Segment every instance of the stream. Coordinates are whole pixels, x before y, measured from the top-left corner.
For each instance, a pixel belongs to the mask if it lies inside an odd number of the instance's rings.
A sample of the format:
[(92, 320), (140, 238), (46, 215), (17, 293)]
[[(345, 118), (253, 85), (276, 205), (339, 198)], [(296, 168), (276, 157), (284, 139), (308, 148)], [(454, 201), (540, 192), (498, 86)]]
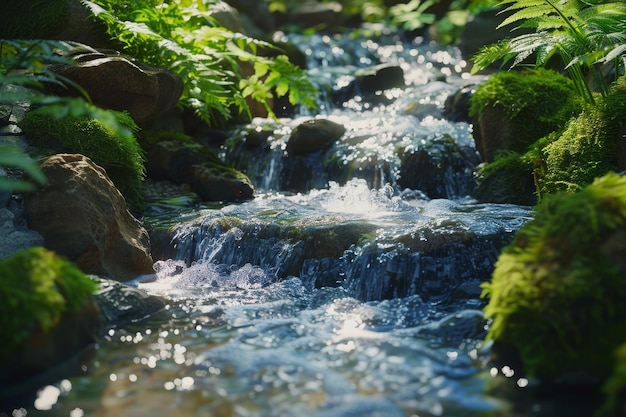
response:
[[(280, 122), (257, 118), (247, 129), (270, 130), (268, 145), (261, 151), (244, 147), (246, 129), (234, 132), (221, 148), (221, 156), (249, 175), (256, 189), (255, 199), (235, 204), (193, 204), (176, 208), (155, 204), (144, 219), (147, 225), (172, 226), (167, 258), (156, 262), (154, 279), (135, 281), (136, 287), (171, 300), (166, 309), (144, 321), (110, 330), (75, 372), (41, 389), (32, 406), (15, 410), (13, 416), (248, 416), (383, 417), (577, 415), (574, 402), (557, 406), (533, 395), (533, 383), (508, 367), (498, 369), (489, 365), (490, 344), (483, 342), (488, 324), (483, 316), (480, 283), (488, 280), (500, 251), (531, 216), (530, 207), (478, 203), (472, 197), (474, 168), (480, 161), (474, 148), (471, 124), (446, 120), (442, 115), (445, 99), (459, 88), (472, 82), (460, 53), (454, 47), (441, 47), (422, 39), (404, 40), (393, 34), (356, 33), (341, 35), (283, 35), (307, 53), (310, 75), (321, 87), (318, 113), (304, 111)], [(346, 133), (330, 150), (295, 159), (284, 157), (287, 137), (299, 123), (318, 115), (346, 126)], [(355, 94), (338, 105), (336, 92), (348, 85), (355, 70), (382, 64), (402, 67), (406, 86), (377, 93), (378, 103)], [(452, 143), (460, 161), (444, 162), (436, 186), (425, 189), (407, 187), (401, 180), (408, 170), (396, 150), (442, 154)], [(307, 171), (307, 184), (289, 182), (297, 170)], [(414, 174), (417, 185), (426, 173)]]

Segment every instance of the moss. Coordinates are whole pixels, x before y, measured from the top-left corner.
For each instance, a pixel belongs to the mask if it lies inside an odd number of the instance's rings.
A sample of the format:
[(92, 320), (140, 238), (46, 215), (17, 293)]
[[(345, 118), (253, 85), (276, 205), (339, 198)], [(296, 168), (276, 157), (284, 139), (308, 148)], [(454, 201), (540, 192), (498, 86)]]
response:
[(607, 417), (622, 416), (626, 406), (626, 343), (620, 346), (616, 351), (614, 356), (615, 360), (614, 370), (611, 376), (605, 383), (602, 388), (605, 395), (605, 402), (599, 411), (594, 415), (597, 417)]
[(543, 149), (547, 170), (542, 182), (542, 191), (548, 193), (564, 190), (572, 191), (589, 184), (596, 178), (616, 169), (616, 142), (619, 129), (626, 121), (626, 77), (621, 77), (618, 81), (609, 91), (607, 97), (599, 98), (596, 105), (587, 106), (583, 112), (568, 125), (566, 129), (558, 139)]
[(97, 288), (96, 284), (71, 263), (62, 259), (52, 252), (40, 247), (34, 247), (16, 254), (0, 262), (0, 300), (0, 327), (6, 337), (0, 347), (0, 357), (10, 354), (24, 342), (36, 326), (47, 332), (57, 323), (63, 313), (77, 311), (83, 303)]
[(534, 164), (531, 160), (516, 152), (506, 152), (496, 157), (495, 161), (483, 165), (477, 169), (476, 174), (478, 185), (474, 196), (480, 201), (484, 202), (499, 203), (506, 203), (524, 205), (534, 205), (537, 201), (535, 194), (535, 188), (533, 178)]
[(48, 38), (64, 29), (64, 27), (69, 17), (70, 10), (69, 1), (65, 0), (3, 0), (0, 3), (0, 39), (43, 39)]
[(508, 118), (512, 123), (511, 129), (512, 135), (510, 143), (510, 150), (520, 153), (524, 153), (537, 140), (556, 130), (561, 130), (570, 118), (580, 113), (582, 104), (571, 80), (561, 74), (545, 69), (535, 69), (518, 72), (500, 72), (495, 74), (485, 83), (479, 86), (470, 99), (470, 116), (481, 116), (485, 108), (495, 106), (501, 106)]
[(143, 206), (142, 184), (144, 176), (144, 153), (133, 135), (139, 129), (128, 113), (118, 112), (112, 112), (120, 124), (130, 129), (129, 134), (123, 136), (117, 135), (105, 124), (95, 118), (85, 117), (66, 117), (62, 119), (57, 119), (39, 109), (27, 113), (20, 125), (29, 141), (40, 148), (58, 148), (62, 151), (83, 154), (105, 169), (110, 178), (126, 199), (131, 209), (140, 210)]
[(623, 242), (626, 230), (626, 176), (611, 174), (601, 178), (577, 193), (559, 193), (548, 196), (535, 208), (535, 218), (519, 230), (513, 243), (504, 249), (496, 264), (491, 283), (483, 283), (483, 295), (490, 298), (484, 312), (492, 321), (487, 338), (512, 347), (518, 352), (526, 372), (531, 375), (548, 377), (571, 371), (584, 371), (593, 376), (604, 377), (609, 375), (612, 368), (612, 353), (626, 338), (626, 264), (623, 260), (626, 256), (626, 250)]

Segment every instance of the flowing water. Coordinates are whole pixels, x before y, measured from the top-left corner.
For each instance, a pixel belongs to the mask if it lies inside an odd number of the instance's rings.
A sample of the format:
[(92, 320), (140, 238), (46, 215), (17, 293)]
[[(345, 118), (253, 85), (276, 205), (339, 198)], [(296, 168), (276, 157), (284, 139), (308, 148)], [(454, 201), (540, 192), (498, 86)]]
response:
[[(299, 162), (312, 172), (310, 187), (301, 192), (284, 190), (285, 142), (290, 132), (307, 114), (275, 124), (268, 120), (255, 120), (258, 129), (272, 128), (269, 148), (254, 157), (232, 143), (224, 145), (223, 156), (242, 164), (257, 188), (256, 199), (239, 204), (207, 205), (157, 214), (147, 220), (173, 224), (170, 258), (156, 262), (154, 279), (135, 283), (142, 290), (169, 298), (168, 308), (145, 321), (109, 330), (89, 357), (79, 362), (78, 370), (41, 389), (34, 401), (14, 411), (13, 416), (322, 416), (326, 417), (371, 416), (482, 416), (539, 415), (543, 405), (537, 400), (525, 402), (524, 392), (534, 384), (508, 367), (499, 369), (488, 365), (489, 344), (483, 342), (488, 324), (482, 315), (479, 283), (488, 279), (499, 252), (531, 214), (528, 207), (476, 203), (471, 197), (472, 183), (466, 164), (453, 171), (442, 171), (438, 197), (419, 189), (403, 189), (398, 179), (402, 169), (396, 149), (425, 149), (436, 154), (441, 138), (454, 142), (469, 161), (478, 162), (468, 123), (450, 122), (440, 116), (445, 98), (467, 79), (465, 63), (454, 48), (443, 48), (418, 40), (407, 43), (392, 36), (357, 38), (313, 35), (290, 37), (308, 53), (311, 76), (322, 85), (321, 114), (346, 126), (347, 132), (332, 151), (337, 166), (351, 166), (350, 170), (330, 172), (322, 161), (304, 158)], [(403, 67), (407, 88), (384, 92), (392, 98), (381, 104), (370, 103), (357, 96), (337, 107), (330, 97), (354, 68), (390, 63)], [(496, 395), (493, 387), (496, 380), (506, 380), (513, 394)], [(417, 105), (429, 111), (419, 116), (402, 110)]]

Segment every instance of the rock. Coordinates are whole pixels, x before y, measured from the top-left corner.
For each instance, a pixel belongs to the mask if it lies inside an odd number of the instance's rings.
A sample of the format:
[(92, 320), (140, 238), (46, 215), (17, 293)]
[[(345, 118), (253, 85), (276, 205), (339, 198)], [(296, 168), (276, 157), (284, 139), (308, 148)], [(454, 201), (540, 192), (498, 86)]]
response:
[(311, 27), (322, 27), (327, 30), (332, 30), (343, 23), (343, 7), (339, 2), (318, 3), (320, 2), (309, 1), (294, 8), (289, 15), (289, 22), (306, 28)]
[(465, 122), (470, 123), (471, 119), (469, 115), (470, 103), (470, 99), (475, 90), (476, 86), (464, 86), (456, 91), (455, 93), (448, 96), (445, 102), (443, 116), (447, 119), (454, 122)]
[(22, 227), (17, 227), (15, 215), (12, 211), (5, 207), (1, 207), (0, 212), (0, 260), (8, 257), (21, 250), (36, 246), (42, 246), (44, 243), (44, 239), (38, 232)]
[(223, 164), (219, 158), (207, 147), (195, 142), (185, 142), (163, 141), (154, 145), (147, 157), (146, 167), (148, 175), (155, 180), (168, 180), (180, 184), (189, 184), (192, 191), (206, 201), (230, 201), (251, 198), (254, 192), (254, 188), (248, 177), (244, 174)]
[(221, 26), (233, 32), (240, 33), (246, 33), (242, 23), (240, 15), (237, 9), (225, 2), (219, 2), (209, 6), (209, 13)]
[(453, 198), (471, 195), (475, 187), (474, 170), (480, 161), (479, 157), (473, 149), (461, 146), (448, 135), (443, 135), (432, 140), (422, 148), (408, 151), (403, 149), (398, 150), (401, 161), (400, 176), (398, 183), (399, 187), (423, 191), (430, 198)]
[[(70, 360), (93, 344), (102, 335), (103, 327), (99, 309), (93, 297), (90, 297), (77, 312), (64, 312), (57, 325), (46, 333), (38, 327), (33, 330), (24, 345), (8, 358), (3, 358), (0, 367), (0, 400), (0, 404), (4, 402), (5, 398), (25, 390), (29, 379), (44, 373), (50, 373), (53, 369)], [(26, 384), (20, 383), (26, 381)]]
[(276, 27), (273, 15), (270, 12), (265, 2), (260, 2), (257, 0), (226, 0), (226, 2), (238, 10), (241, 15), (242, 24), (245, 28), (245, 33), (258, 39), (265, 39), (265, 35), (266, 35), (275, 31)]
[(148, 294), (141, 290), (124, 284), (117, 281), (107, 279), (102, 277), (93, 276), (91, 277), (99, 283), (99, 290), (94, 296), (101, 312), (102, 319), (107, 327), (116, 327), (125, 325), (139, 321), (148, 317), (160, 311), (166, 307), (168, 301), (163, 298)]
[(78, 42), (96, 48), (112, 48), (114, 44), (107, 33), (107, 29), (105, 25), (102, 21), (94, 19), (90, 10), (79, 0), (66, 0), (69, 10), (67, 14), (62, 28), (55, 33), (50, 35), (50, 39)]
[(110, 180), (105, 171), (83, 155), (73, 154), (59, 154), (46, 158), (41, 165), (41, 169), (48, 180), (47, 185), (35, 192), (25, 196), (26, 219), (31, 228), (39, 232), (45, 239), (46, 247), (76, 263), (86, 273), (91, 274), (104, 275), (117, 280), (125, 281), (142, 274), (153, 273), (148, 234), (139, 221), (131, 215), (127, 208), (125, 200)]
[(286, 150), (290, 156), (306, 155), (313, 152), (327, 149), (346, 132), (346, 128), (342, 125), (331, 121), (327, 119), (313, 119), (304, 122), (297, 126), (291, 134), (286, 146)]
[[(50, 70), (78, 84), (85, 90), (96, 105), (118, 111), (128, 111), (136, 122), (140, 124), (156, 119), (175, 107), (182, 93), (183, 87), (182, 78), (166, 70), (147, 66), (136, 61), (131, 58), (108, 52), (106, 54), (85, 45), (75, 44), (72, 53), (72, 58), (76, 60), (77, 65), (66, 65), (58, 64), (49, 66)], [(64, 96), (80, 96), (79, 92), (72, 88), (66, 88), (56, 85), (47, 85), (48, 93)]]
[(378, 104), (386, 98), (379, 93), (392, 88), (400, 88), (405, 87), (404, 72), (400, 66), (388, 64), (381, 64), (374, 67), (360, 70), (355, 73), (354, 79), (342, 87), (334, 90), (332, 94), (332, 98), (335, 103), (340, 105), (357, 96), (361, 97), (363, 101), (374, 103)]
[(253, 197), (254, 192), (254, 188), (249, 179), (244, 175), (233, 169), (219, 165), (208, 163), (194, 165), (191, 169), (191, 174), (192, 178), (191, 182), (192, 190), (205, 200), (210, 201), (232, 201), (248, 199)]

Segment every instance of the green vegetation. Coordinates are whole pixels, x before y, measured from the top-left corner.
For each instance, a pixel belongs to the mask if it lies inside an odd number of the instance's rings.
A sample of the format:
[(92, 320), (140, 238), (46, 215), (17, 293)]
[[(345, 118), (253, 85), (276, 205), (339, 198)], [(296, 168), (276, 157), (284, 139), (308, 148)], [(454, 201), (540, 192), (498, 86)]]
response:
[(592, 182), (596, 178), (616, 168), (616, 140), (624, 140), (618, 137), (619, 128), (626, 122), (626, 77), (621, 77), (607, 93), (607, 95), (598, 99), (595, 106), (586, 106), (584, 111), (576, 118), (572, 120), (558, 139), (543, 148), (542, 152), (546, 167), (545, 174), (540, 180), (540, 188), (543, 193), (550, 193), (562, 190), (575, 190)]
[(614, 355), (616, 363), (613, 374), (611, 376), (602, 387), (605, 394), (605, 402), (601, 408), (595, 415), (595, 417), (613, 417), (621, 415), (626, 403), (626, 343), (620, 346), (616, 351)]
[(500, 107), (508, 119), (505, 123), (509, 125), (507, 130), (510, 134), (508, 148), (500, 150), (493, 162), (487, 163), (478, 169), (478, 195), (484, 195), (488, 201), (531, 205), (536, 202), (532, 189), (538, 194), (546, 190), (537, 181), (544, 180), (544, 157), (541, 150), (552, 136), (561, 132), (571, 119), (582, 111), (582, 103), (570, 79), (553, 71), (544, 69), (528, 69), (523, 71), (501, 72), (495, 74), (485, 83), (478, 87), (470, 102), (470, 116), (480, 119), (487, 108)]
[(27, 340), (31, 332), (37, 327), (45, 332), (54, 327), (64, 312), (77, 312), (85, 301), (97, 288), (96, 284), (71, 263), (62, 259), (52, 252), (40, 247), (34, 247), (16, 254), (0, 262), (0, 297), (3, 301), (0, 305), (0, 327), (6, 337), (0, 347), (0, 357), (4, 357), (14, 351)]
[(474, 57), (473, 71), (476, 72), (499, 60), (503, 60), (503, 65), (512, 60), (512, 67), (524, 64), (534, 56), (534, 66), (539, 67), (544, 66), (555, 54), (561, 57), (565, 69), (569, 74), (578, 92), (589, 104), (595, 101), (593, 93), (594, 88), (603, 94), (607, 94), (609, 85), (605, 78), (606, 65), (611, 65), (616, 77), (623, 68), (626, 54), (626, 3), (601, 0), (581, 1), (546, 0), (502, 0), (498, 4), (505, 7), (505, 12), (511, 13), (498, 27), (517, 23), (519, 28), (535, 30), (483, 47)]
[[(291, 104), (315, 107), (315, 89), (301, 69), (290, 63), (284, 54), (271, 58), (257, 54), (261, 48), (275, 49), (274, 45), (226, 30), (211, 16), (211, 7), (217, 0), (198, 1), (173, 0), (166, 3), (154, 0), (82, 0), (96, 18), (106, 24), (109, 35), (126, 53), (147, 64), (167, 69), (182, 77), (185, 86), (180, 104), (194, 110), (203, 120), (217, 124), (221, 120), (230, 120), (234, 113), (251, 114), (245, 98), (250, 98), (263, 104), (270, 115), (274, 115), (270, 103), (274, 97), (287, 96)], [(244, 66), (252, 67), (252, 74), (244, 74)]]
[(95, 163), (104, 168), (113, 182), (125, 197), (131, 209), (139, 210), (143, 207), (142, 194), (142, 185), (144, 174), (144, 156), (143, 151), (137, 142), (134, 133), (138, 128), (128, 113), (109, 111), (115, 118), (118, 124), (126, 127), (126, 133), (121, 135), (97, 118), (86, 116), (75, 117), (69, 116), (59, 119), (55, 118), (46, 112), (46, 107), (28, 112), (20, 124), (28, 141), (41, 148), (48, 149), (54, 149), (60, 146), (62, 151), (81, 154), (87, 156)]
[[(0, 167), (11, 167), (19, 169), (26, 173), (35, 182), (39, 184), (46, 184), (46, 179), (40, 170), (38, 164), (31, 158), (15, 146), (5, 145), (0, 147)], [(31, 191), (35, 189), (35, 184), (31, 181), (6, 177), (0, 177), (0, 190), (9, 190), (18, 192)]]
[(44, 39), (49, 36), (56, 33), (62, 29), (68, 18), (70, 9), (68, 0), (50, 0), (46, 1), (36, 0), (3, 0), (0, 4), (0, 39)]
[(496, 264), (492, 282), (483, 284), (483, 297), (490, 298), (484, 313), (492, 320), (487, 338), (512, 347), (518, 352), (526, 372), (533, 376), (555, 376), (568, 371), (583, 371), (598, 377), (609, 376), (613, 368), (613, 352), (626, 338), (626, 284), (626, 266), (623, 259), (624, 241), (626, 234), (626, 176), (608, 174), (576, 193), (560, 193), (548, 196), (535, 207), (535, 217), (519, 230), (513, 243), (504, 249)]
[(569, 79), (553, 71), (544, 69), (528, 69), (520, 72), (500, 72), (493, 75), (489, 80), (478, 87), (470, 102), (470, 115), (480, 117), (487, 107), (500, 106), (511, 123), (511, 134), (510, 145), (508, 150), (523, 153), (537, 140), (554, 131), (561, 130), (570, 119), (581, 111), (581, 104), (577, 98), (576, 92), (573, 84)]
[[(80, 91), (85, 91), (69, 80), (48, 70), (45, 64), (56, 63), (70, 64), (73, 62), (64, 54), (70, 50), (66, 43), (57, 41), (45, 41), (1, 40), (0, 45), (0, 100), (0, 105), (14, 106), (18, 103), (30, 103), (31, 107), (40, 107), (39, 112), (57, 120), (67, 117), (78, 118), (82, 117), (97, 120), (115, 136), (123, 137), (133, 134), (126, 123), (120, 123), (113, 113), (96, 107), (89, 102), (89, 98), (84, 93), (84, 98), (63, 98), (51, 96), (41, 92), (44, 84), (69, 85)], [(36, 182), (41, 184), (45, 181), (34, 161), (16, 149), (10, 147), (0, 153), (0, 166), (16, 167), (24, 171)], [(18, 191), (31, 191), (34, 187), (33, 181), (1, 179), (0, 187)]]

